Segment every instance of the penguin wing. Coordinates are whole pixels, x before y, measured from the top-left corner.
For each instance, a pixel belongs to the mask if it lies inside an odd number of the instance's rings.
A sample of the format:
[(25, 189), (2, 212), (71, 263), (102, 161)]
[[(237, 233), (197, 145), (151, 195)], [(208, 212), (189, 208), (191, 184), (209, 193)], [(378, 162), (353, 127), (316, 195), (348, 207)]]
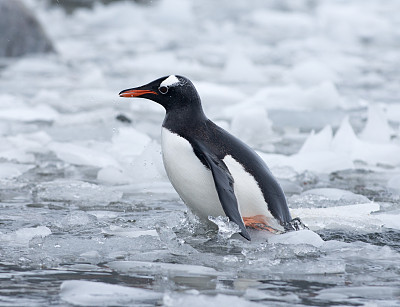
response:
[(249, 233), (247, 231), (238, 209), (238, 203), (234, 191), (234, 180), (225, 163), (214, 154), (204, 145), (198, 141), (192, 143), (195, 154), (200, 160), (208, 166), (211, 171), (219, 199), (222, 205), (223, 210), (230, 220), (237, 224), (241, 230), (240, 234), (248, 240), (251, 240)]

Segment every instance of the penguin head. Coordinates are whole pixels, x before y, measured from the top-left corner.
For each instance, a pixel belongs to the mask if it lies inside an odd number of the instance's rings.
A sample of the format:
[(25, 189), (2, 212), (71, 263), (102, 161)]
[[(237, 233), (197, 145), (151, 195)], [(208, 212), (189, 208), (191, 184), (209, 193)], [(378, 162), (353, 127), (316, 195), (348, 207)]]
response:
[(145, 85), (124, 90), (119, 93), (119, 97), (138, 97), (148, 99), (156, 102), (163, 106), (168, 111), (176, 109), (193, 108), (197, 106), (201, 107), (200, 98), (194, 86), (190, 80), (182, 76), (170, 75), (171, 76), (166, 76), (153, 81)]

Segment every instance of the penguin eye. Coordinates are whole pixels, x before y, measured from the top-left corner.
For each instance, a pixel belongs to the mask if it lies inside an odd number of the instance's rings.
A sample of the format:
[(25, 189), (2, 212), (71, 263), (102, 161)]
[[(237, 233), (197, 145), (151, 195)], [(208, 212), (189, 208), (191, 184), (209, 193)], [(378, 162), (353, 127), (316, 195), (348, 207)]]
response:
[(168, 92), (168, 88), (166, 86), (163, 86), (159, 87), (159, 89), (160, 93), (165, 94)]

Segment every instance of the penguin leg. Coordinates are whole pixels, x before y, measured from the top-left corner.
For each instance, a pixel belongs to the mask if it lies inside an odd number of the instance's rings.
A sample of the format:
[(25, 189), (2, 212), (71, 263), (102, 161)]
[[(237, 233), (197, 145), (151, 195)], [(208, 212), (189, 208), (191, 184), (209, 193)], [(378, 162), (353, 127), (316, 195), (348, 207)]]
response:
[(255, 216), (247, 217), (243, 217), (243, 219), (245, 226), (253, 229), (260, 230), (265, 230), (270, 232), (276, 234), (282, 233), (282, 231), (276, 229), (270, 226), (269, 226), (267, 217), (263, 215), (257, 215)]
[(234, 180), (225, 163), (214, 154), (205, 146), (200, 141), (196, 141), (192, 143), (194, 151), (197, 157), (211, 170), (218, 196), (225, 214), (229, 217), (230, 220), (238, 225), (241, 231), (240, 234), (245, 238), (250, 241), (251, 239), (238, 209), (238, 203), (234, 191)]

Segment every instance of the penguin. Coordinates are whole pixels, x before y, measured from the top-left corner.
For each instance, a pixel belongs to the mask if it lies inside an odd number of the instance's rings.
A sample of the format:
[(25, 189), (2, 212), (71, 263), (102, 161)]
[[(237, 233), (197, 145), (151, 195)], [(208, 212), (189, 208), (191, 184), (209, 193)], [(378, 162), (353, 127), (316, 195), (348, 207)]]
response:
[(292, 220), (283, 190), (265, 163), (252, 148), (208, 119), (203, 111), (200, 97), (194, 85), (188, 78), (177, 75), (170, 75), (158, 79), (140, 87), (126, 89), (119, 93), (119, 97), (137, 97), (152, 100), (165, 108), (166, 114), (162, 125), (161, 142), (163, 162), (168, 178), (183, 201), (200, 219), (206, 220), (210, 216), (226, 216), (239, 226), (240, 233), (246, 240), (252, 240), (246, 227), (253, 229), (265, 229), (275, 233), (290, 229)]

